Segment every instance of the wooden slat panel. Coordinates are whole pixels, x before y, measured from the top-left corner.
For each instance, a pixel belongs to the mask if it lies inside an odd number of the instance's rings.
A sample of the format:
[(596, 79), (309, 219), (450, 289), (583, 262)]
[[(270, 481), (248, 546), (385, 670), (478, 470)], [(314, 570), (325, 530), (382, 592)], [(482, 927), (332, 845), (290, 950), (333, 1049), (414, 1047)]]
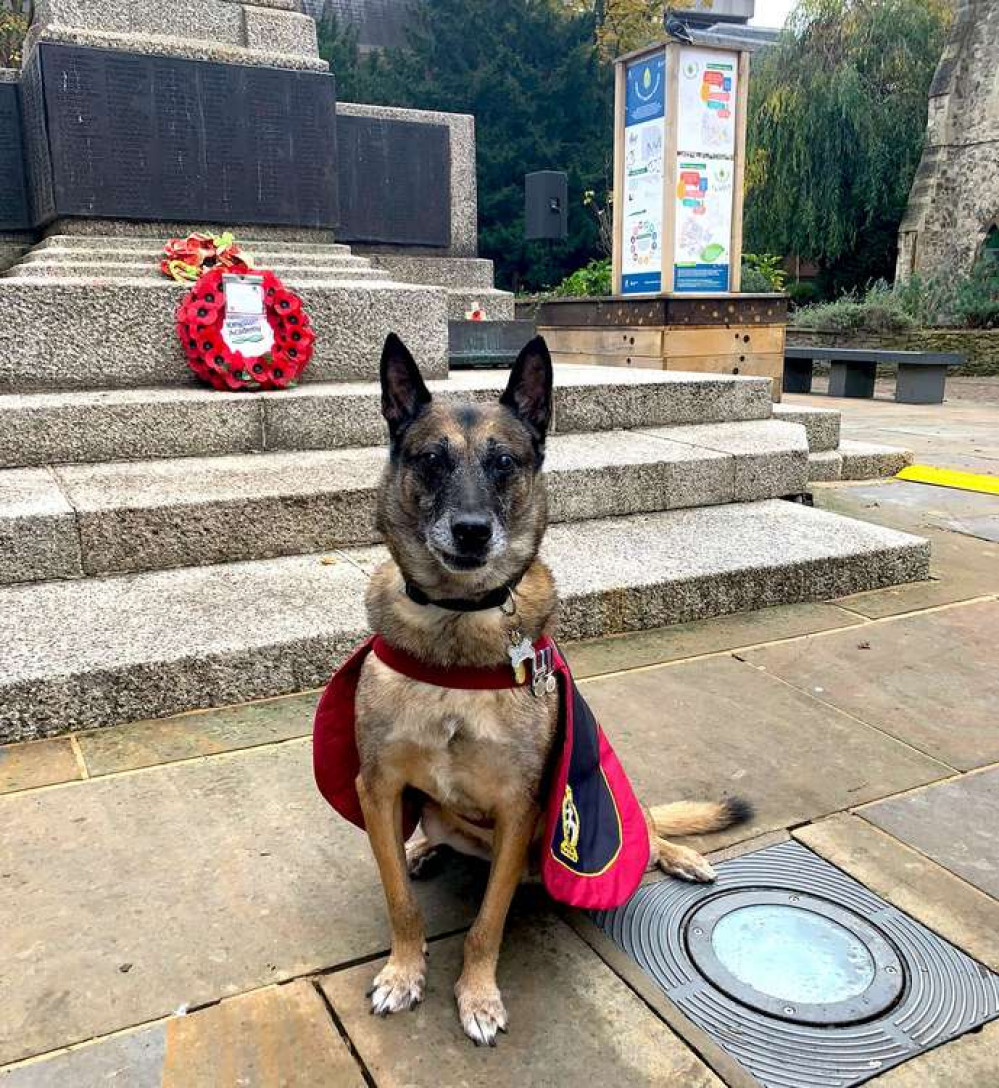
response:
[(785, 337), (785, 326), (741, 326), (736, 328), (696, 327), (666, 328), (663, 333), (663, 355), (668, 358), (675, 356), (720, 355), (735, 355), (783, 353)]
[(663, 334), (661, 330), (622, 327), (616, 328), (586, 328), (538, 327), (538, 333), (544, 336), (552, 352), (575, 354), (608, 355), (627, 355), (661, 357), (662, 351)]
[(780, 401), (783, 373), (783, 355), (779, 353), (766, 354), (750, 354), (735, 360), (729, 355), (717, 355), (670, 357), (664, 368), (670, 371), (683, 371), (703, 373), (736, 374), (743, 376), (755, 376), (770, 377), (772, 380), (774, 401)]
[(662, 359), (656, 357), (644, 356), (607, 355), (597, 356), (569, 353), (565, 354), (552, 352), (551, 355), (553, 364), (597, 365), (615, 368), (619, 367), (639, 369), (663, 369)]
[(538, 303), (535, 313), (538, 326), (554, 327), (603, 327), (610, 326), (643, 327), (744, 325), (749, 326), (778, 325), (786, 322), (787, 298), (783, 295), (720, 295), (699, 297), (668, 297), (637, 299), (617, 297), (583, 300), (550, 300)]

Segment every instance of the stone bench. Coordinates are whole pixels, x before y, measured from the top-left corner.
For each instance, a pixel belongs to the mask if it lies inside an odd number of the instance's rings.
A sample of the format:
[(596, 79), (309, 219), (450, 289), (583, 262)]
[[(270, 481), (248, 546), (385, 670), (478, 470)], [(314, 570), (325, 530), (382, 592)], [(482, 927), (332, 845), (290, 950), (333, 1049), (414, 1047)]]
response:
[(802, 347), (785, 347), (783, 389), (787, 393), (811, 393), (813, 364), (817, 360), (827, 360), (831, 364), (829, 396), (869, 398), (874, 396), (877, 365), (881, 363), (897, 364), (898, 370), (895, 397), (896, 401), (905, 403), (930, 404), (943, 402), (947, 367), (963, 365), (964, 357), (959, 354), (892, 350)]

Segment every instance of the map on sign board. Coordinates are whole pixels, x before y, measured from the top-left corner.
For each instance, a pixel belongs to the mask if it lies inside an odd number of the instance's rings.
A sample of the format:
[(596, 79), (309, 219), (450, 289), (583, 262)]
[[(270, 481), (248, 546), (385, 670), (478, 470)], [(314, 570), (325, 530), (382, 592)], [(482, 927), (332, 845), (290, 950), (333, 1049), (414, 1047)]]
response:
[(621, 243), (622, 293), (653, 293), (662, 290), (663, 184), (666, 91), (665, 86), (665, 54), (659, 52), (630, 63), (626, 69), (624, 156), (624, 182)]
[(732, 225), (734, 163), (731, 159), (693, 159), (678, 155), (676, 198), (676, 229), (674, 290), (681, 292), (724, 292), (729, 290), (730, 252)]
[(734, 53), (685, 47), (680, 51), (679, 78), (678, 149), (689, 154), (716, 155), (734, 155), (736, 140), (736, 105), (738, 70), (738, 55)]

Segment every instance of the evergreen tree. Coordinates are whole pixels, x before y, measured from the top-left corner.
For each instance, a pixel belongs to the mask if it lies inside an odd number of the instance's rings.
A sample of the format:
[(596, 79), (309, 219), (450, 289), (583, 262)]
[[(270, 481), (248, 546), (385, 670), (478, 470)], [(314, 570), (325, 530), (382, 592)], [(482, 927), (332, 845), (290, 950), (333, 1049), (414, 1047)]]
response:
[[(480, 253), (496, 262), (497, 282), (504, 287), (533, 289), (553, 284), (597, 254), (599, 246), (594, 218), (582, 204), (585, 190), (606, 191), (610, 186), (613, 124), (612, 72), (597, 57), (594, 12), (551, 0), (423, 0), (416, 5), (409, 47), (360, 57), (348, 33), (327, 19), (321, 31), (322, 51), (334, 67), (340, 99), (474, 114), (476, 121)], [(523, 174), (540, 169), (566, 170), (569, 177), (569, 238), (562, 244), (524, 242)]]

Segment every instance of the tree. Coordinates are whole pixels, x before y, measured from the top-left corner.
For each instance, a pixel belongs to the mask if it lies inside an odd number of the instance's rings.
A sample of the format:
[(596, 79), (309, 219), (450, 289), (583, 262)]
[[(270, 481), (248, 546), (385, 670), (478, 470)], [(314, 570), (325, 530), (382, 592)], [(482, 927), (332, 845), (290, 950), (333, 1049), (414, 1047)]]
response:
[(24, 38), (28, 28), (27, 0), (0, 0), (0, 68), (19, 68)]
[(710, 10), (711, 0), (701, 0), (699, 5), (693, 0), (673, 0), (664, 4), (663, 0), (603, 0), (597, 4), (596, 13), (598, 24), (597, 36), (602, 58), (608, 62), (625, 53), (664, 40), (664, 11), (668, 9), (679, 12), (682, 19), (682, 11), (697, 6)]
[(818, 262), (829, 287), (852, 286), (880, 276), (890, 278), (894, 269), (896, 236), (923, 144), (929, 86), (946, 38), (951, 6), (944, 0), (801, 0), (777, 46), (754, 58), (749, 119), (746, 228), (747, 248), (796, 255)]
[[(556, 0), (422, 0), (415, 5), (409, 46), (360, 57), (341, 31), (330, 25), (322, 31), (323, 52), (333, 63), (340, 97), (376, 103), (474, 114), (476, 121), (480, 251), (496, 262), (497, 279), (503, 286), (537, 288), (558, 282), (568, 272), (584, 264), (598, 251), (597, 224), (582, 202), (586, 190), (607, 191), (611, 169), (613, 105), (612, 72), (598, 60), (593, 9)], [(545, 244), (524, 242), (523, 175), (538, 169), (560, 169), (568, 172), (570, 197), (569, 238), (563, 243)]]

